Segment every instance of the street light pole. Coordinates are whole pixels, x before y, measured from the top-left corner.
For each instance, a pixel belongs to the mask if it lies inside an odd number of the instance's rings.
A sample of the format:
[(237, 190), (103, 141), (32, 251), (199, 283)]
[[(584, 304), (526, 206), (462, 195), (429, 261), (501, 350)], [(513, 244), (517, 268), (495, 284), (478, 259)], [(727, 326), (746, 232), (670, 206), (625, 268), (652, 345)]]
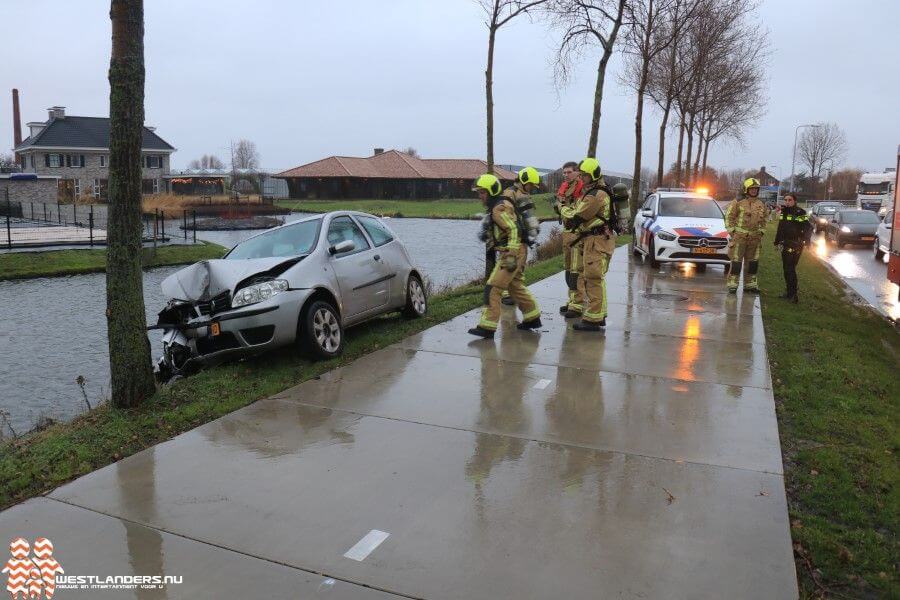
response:
[(817, 128), (821, 125), (813, 124), (804, 124), (798, 125), (795, 129), (795, 135), (793, 147), (792, 158), (792, 165), (789, 191), (792, 193), (794, 192), (794, 187), (795, 165), (796, 155), (797, 135), (800, 128), (806, 127)]

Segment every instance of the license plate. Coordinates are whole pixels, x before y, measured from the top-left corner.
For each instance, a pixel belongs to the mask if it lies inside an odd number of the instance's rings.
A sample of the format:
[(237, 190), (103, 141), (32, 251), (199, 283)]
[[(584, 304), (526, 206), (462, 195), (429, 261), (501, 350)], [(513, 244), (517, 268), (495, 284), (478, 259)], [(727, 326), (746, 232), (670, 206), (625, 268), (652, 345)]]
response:
[(210, 335), (214, 337), (220, 335), (221, 331), (219, 322), (214, 322), (210, 324)]
[(696, 247), (691, 249), (691, 254), (716, 254), (717, 252), (715, 248), (703, 247)]
[(863, 241), (874, 241), (874, 236), (862, 236), (859, 238)]

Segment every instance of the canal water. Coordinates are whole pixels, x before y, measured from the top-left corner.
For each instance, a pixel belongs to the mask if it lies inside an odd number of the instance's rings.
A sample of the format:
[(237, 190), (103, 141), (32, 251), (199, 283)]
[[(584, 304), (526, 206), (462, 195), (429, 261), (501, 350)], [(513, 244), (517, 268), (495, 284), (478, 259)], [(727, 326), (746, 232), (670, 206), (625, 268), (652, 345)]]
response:
[[(0, 409), (18, 434), (27, 431), (42, 417), (67, 421), (86, 409), (83, 392), (75, 380), (81, 375), (85, 380), (84, 390), (91, 404), (96, 405), (108, 397), (109, 381), (105, 312), (105, 274), (91, 274), (74, 276), (0, 282), (0, 366)], [(483, 273), (483, 245), (477, 239), (478, 221), (413, 219), (386, 219), (387, 223), (406, 245), (413, 259), (436, 288), (463, 283)], [(166, 302), (160, 290), (161, 280), (182, 267), (164, 267), (145, 271), (144, 291), (148, 322), (155, 322), (157, 313)], [(229, 248), (257, 231), (198, 232), (198, 237)], [(159, 332), (150, 332), (155, 360), (160, 353)], [(542, 225), (541, 240), (548, 236), (552, 223)], [(289, 222), (301, 217), (299, 213), (286, 216)], [(10, 432), (0, 416), (4, 436)]]

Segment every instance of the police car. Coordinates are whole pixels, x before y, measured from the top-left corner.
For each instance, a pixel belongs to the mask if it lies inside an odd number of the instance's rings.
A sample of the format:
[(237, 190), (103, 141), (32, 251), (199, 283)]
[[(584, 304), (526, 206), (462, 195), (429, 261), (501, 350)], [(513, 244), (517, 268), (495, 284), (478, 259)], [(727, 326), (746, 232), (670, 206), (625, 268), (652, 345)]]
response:
[(664, 262), (690, 262), (704, 267), (708, 264), (726, 265), (729, 261), (727, 254), (728, 239), (723, 212), (718, 203), (703, 190), (692, 191), (684, 189), (665, 188), (656, 190), (648, 196), (638, 212), (634, 221), (633, 252), (636, 256), (642, 256), (654, 269)]

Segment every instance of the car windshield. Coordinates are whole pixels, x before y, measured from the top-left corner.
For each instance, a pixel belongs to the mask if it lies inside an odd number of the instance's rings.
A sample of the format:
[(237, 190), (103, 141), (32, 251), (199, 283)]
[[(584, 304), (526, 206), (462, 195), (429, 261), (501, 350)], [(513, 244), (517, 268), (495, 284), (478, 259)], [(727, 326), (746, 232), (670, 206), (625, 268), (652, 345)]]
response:
[(837, 206), (833, 205), (824, 205), (818, 207), (817, 212), (819, 214), (833, 214), (837, 212)]
[(705, 218), (714, 218), (719, 219), (723, 218), (723, 214), (717, 203), (713, 200), (709, 198), (685, 197), (662, 197), (659, 201), (659, 208), (658, 212), (659, 216)]
[(231, 260), (277, 257), (288, 257), (301, 255), (309, 253), (315, 245), (318, 235), (322, 220), (318, 218), (278, 228), (251, 238), (235, 246), (225, 258)]
[(868, 211), (845, 211), (841, 213), (841, 220), (843, 223), (858, 224), (878, 224), (880, 221), (878, 217), (874, 212)]

